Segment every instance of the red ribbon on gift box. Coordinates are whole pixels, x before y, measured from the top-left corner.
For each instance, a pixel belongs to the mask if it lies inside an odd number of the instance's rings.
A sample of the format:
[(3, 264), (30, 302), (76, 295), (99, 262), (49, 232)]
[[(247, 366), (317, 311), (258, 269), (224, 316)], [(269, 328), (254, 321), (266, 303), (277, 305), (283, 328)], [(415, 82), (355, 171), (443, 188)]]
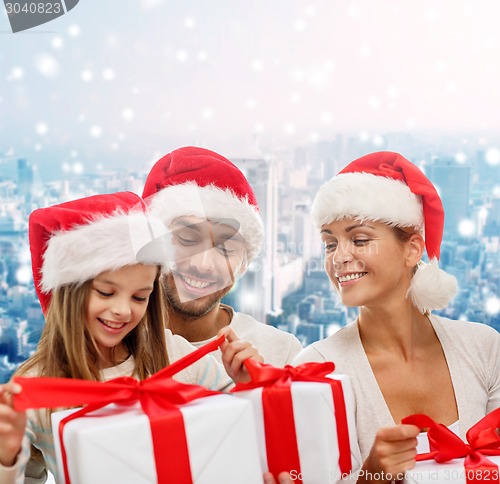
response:
[(143, 381), (139, 381), (131, 377), (122, 377), (103, 382), (64, 378), (39, 378), (17, 377), (13, 380), (22, 386), (22, 392), (14, 397), (14, 406), (17, 411), (22, 411), (27, 409), (69, 407), (87, 405), (63, 419), (59, 426), (59, 431), (65, 479), (66, 484), (70, 484), (66, 453), (63, 438), (64, 427), (69, 421), (78, 418), (112, 403), (118, 403), (128, 405), (139, 401), (142, 409), (149, 419), (151, 429), (158, 483), (188, 484), (193, 482), (190, 467), (189, 454), (182, 414), (178, 407), (196, 399), (221, 393), (195, 385), (184, 384), (173, 380), (172, 376), (189, 366), (221, 345), (226, 337), (222, 336), (194, 351)]
[[(496, 431), (500, 426), (500, 407), (487, 415), (467, 431), (466, 437), (467, 443), (463, 442), (459, 437), (444, 425), (437, 423), (431, 418), (425, 415), (417, 414), (404, 418), (401, 423), (415, 425), (421, 428), (428, 428), (427, 435), (431, 452), (416, 455), (416, 460), (420, 461), (433, 459), (440, 464), (458, 458), (464, 458), (465, 475), (467, 484), (471, 484), (487, 482), (499, 482), (499, 467), (485, 456), (500, 456), (500, 437)], [(496, 479), (492, 478), (496, 475)]]
[(262, 396), (267, 455), (269, 470), (277, 479), (279, 473), (284, 471), (300, 473), (300, 461), (294, 419), (291, 391), (291, 382), (311, 382), (324, 383), (330, 385), (334, 403), (338, 442), (340, 454), (339, 465), (342, 475), (346, 475), (352, 470), (351, 453), (345, 402), (341, 381), (326, 377), (335, 370), (335, 366), (333, 362), (317, 363), (306, 363), (295, 367), (288, 365), (283, 368), (279, 368), (249, 359), (244, 362), (251, 378), (250, 382), (237, 384), (231, 392), (244, 391), (259, 388), (263, 388)]

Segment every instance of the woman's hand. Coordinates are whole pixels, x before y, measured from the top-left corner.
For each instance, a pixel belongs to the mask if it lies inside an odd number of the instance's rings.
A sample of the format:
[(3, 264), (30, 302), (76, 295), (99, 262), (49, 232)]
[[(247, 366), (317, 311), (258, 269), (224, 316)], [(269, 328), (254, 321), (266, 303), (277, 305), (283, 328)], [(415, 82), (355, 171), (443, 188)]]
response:
[(12, 395), (20, 393), (21, 389), (20, 385), (10, 382), (0, 386), (0, 463), (5, 466), (9, 467), (15, 464), (17, 456), (21, 448), (26, 426), (26, 412), (16, 412), (13, 407)]
[[(403, 479), (405, 471), (412, 469), (415, 465), (415, 457), (417, 453), (417, 435), (421, 432), (419, 428), (413, 425), (407, 425), (402, 424), (392, 427), (381, 428), (377, 433), (369, 455), (364, 464), (357, 482), (359, 483), (368, 482), (386, 482), (397, 481)], [(381, 478), (374, 481), (374, 476), (378, 476)]]
[(227, 326), (218, 331), (218, 336), (224, 334), (226, 338), (221, 346), (222, 360), (227, 373), (232, 378), (235, 383), (242, 383), (247, 382), (251, 379), (249, 375), (244, 364), (243, 364), (246, 359), (251, 358), (263, 363), (263, 359), (260, 355), (255, 347), (248, 341), (240, 340), (231, 328)]

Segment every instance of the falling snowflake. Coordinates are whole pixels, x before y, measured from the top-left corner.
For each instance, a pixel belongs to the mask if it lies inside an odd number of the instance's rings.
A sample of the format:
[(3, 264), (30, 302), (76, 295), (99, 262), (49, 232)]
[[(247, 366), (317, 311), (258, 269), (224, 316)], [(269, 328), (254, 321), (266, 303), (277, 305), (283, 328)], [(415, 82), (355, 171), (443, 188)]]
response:
[(202, 113), (201, 114), (203, 119), (208, 120), (212, 119), (213, 115), (213, 111), (212, 109), (207, 107), (208, 108), (203, 109)]
[(90, 82), (93, 78), (93, 72), (87, 69), (83, 71), (82, 72), (81, 77), (84, 82)]
[(456, 159), (457, 163), (462, 164), (466, 163), (467, 159), (467, 155), (465, 153), (461, 152), (455, 154), (455, 161)]
[(21, 67), (17, 66), (11, 70), (9, 77), (9, 79), (14, 80), (18, 80), (23, 79), (24, 75), (24, 71)]
[(37, 134), (42, 135), (42, 136), (48, 133), (48, 125), (43, 122), (41, 122), (37, 124), (35, 129)]
[(64, 44), (64, 42), (62, 38), (60, 37), (54, 37), (51, 42), (52, 47), (55, 49), (61, 49)]
[(195, 27), (196, 23), (195, 19), (191, 17), (186, 17), (184, 21), (184, 26), (189, 29), (191, 29)]
[(129, 108), (124, 108), (122, 111), (122, 115), (123, 119), (127, 121), (131, 121), (135, 116), (133, 109)]
[(258, 72), (262, 71), (264, 66), (264, 64), (262, 60), (257, 58), (253, 60), (251, 65), (252, 69)]
[(246, 100), (245, 104), (246, 108), (250, 109), (254, 109), (256, 105), (256, 100), (252, 98), (250, 98)]
[(181, 63), (187, 62), (188, 58), (188, 53), (184, 50), (179, 50), (178, 52), (177, 50), (176, 57), (177, 61)]
[(199, 51), (197, 55), (197, 57), (200, 62), (205, 62), (208, 58), (208, 56), (206, 52), (204, 51)]
[(51, 79), (56, 78), (58, 75), (60, 70), (58, 62), (55, 58), (48, 54), (41, 54), (36, 58), (35, 62), (35, 66), (39, 73), (45, 77)]
[(283, 131), (286, 135), (290, 136), (294, 134), (296, 129), (294, 124), (290, 122), (286, 122), (283, 127)]
[(80, 29), (78, 25), (74, 24), (68, 28), (68, 34), (73, 37), (76, 37), (80, 35)]
[(102, 75), (104, 80), (109, 81), (113, 80), (115, 77), (115, 72), (114, 70), (110, 68), (106, 68), (103, 72)]
[(264, 130), (264, 125), (260, 123), (255, 123), (253, 129), (254, 133), (262, 133)]
[(485, 309), (486, 313), (493, 316), (498, 314), (500, 311), (500, 300), (496, 297), (495, 296), (488, 298), (485, 302)]
[(461, 235), (465, 237), (470, 237), (474, 235), (476, 227), (473, 221), (469, 219), (464, 219), (459, 222), (458, 230)]
[(326, 125), (331, 124), (333, 120), (333, 116), (331, 112), (323, 112), (321, 115), (321, 122)]
[(496, 148), (491, 148), (486, 151), (485, 158), (487, 163), (492, 166), (496, 166), (500, 164), (500, 150)]
[(102, 134), (102, 129), (101, 127), (97, 125), (93, 125), (90, 129), (90, 135), (95, 138), (99, 138)]
[(25, 284), (29, 283), (32, 279), (32, 273), (31, 268), (27, 265), (22, 265), (16, 272), (16, 277), (17, 281), (21, 284)]
[(79, 162), (75, 162), (72, 166), (72, 171), (75, 175), (79, 175), (83, 173), (84, 171), (84, 166), (83, 164)]

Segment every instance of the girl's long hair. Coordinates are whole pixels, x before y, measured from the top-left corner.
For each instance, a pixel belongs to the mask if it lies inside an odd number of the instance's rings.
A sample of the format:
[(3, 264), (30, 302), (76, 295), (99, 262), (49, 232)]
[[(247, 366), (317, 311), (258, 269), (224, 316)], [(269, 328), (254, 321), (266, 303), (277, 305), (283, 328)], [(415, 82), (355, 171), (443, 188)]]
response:
[[(101, 381), (101, 372), (99, 367), (100, 355), (97, 346), (88, 329), (86, 321), (89, 296), (92, 280), (79, 285), (73, 284), (56, 289), (53, 293), (47, 313), (45, 325), (36, 351), (15, 373), (19, 375), (35, 373), (36, 376), (74, 378)], [(169, 364), (164, 330), (166, 314), (163, 299), (163, 294), (159, 284), (159, 269), (158, 271), (145, 315), (137, 326), (123, 340), (129, 352), (135, 359), (134, 376), (142, 380), (163, 368)]]

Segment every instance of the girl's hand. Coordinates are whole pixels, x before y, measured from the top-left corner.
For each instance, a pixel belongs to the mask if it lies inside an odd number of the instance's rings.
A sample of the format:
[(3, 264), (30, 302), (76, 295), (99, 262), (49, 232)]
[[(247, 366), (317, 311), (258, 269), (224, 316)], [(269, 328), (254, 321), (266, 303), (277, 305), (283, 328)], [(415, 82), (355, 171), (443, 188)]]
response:
[[(294, 482), (291, 478), (290, 474), (287, 472), (283, 472), (279, 474), (278, 479), (278, 484), (291, 484)], [(264, 474), (263, 478), (264, 484), (276, 484), (276, 482), (272, 473), (268, 472)]]
[(407, 425), (402, 424), (392, 427), (381, 428), (377, 433), (369, 455), (363, 466), (357, 483), (368, 482), (374, 482), (372, 476), (376, 474), (384, 478), (376, 482), (388, 482), (402, 480), (405, 472), (415, 466), (415, 457), (417, 453), (417, 435), (421, 432), (419, 428), (413, 425)]
[(227, 326), (218, 331), (218, 336), (224, 334), (226, 339), (221, 346), (222, 356), (222, 361), (228, 375), (232, 378), (235, 383), (241, 383), (248, 382), (250, 377), (243, 362), (250, 357), (260, 362), (264, 361), (254, 346), (249, 341), (240, 340), (231, 328)]
[(0, 386), (0, 463), (5, 466), (9, 467), (15, 464), (17, 456), (21, 448), (26, 426), (26, 412), (16, 412), (13, 407), (13, 402), (12, 395), (20, 393), (21, 389), (20, 385), (10, 382)]

